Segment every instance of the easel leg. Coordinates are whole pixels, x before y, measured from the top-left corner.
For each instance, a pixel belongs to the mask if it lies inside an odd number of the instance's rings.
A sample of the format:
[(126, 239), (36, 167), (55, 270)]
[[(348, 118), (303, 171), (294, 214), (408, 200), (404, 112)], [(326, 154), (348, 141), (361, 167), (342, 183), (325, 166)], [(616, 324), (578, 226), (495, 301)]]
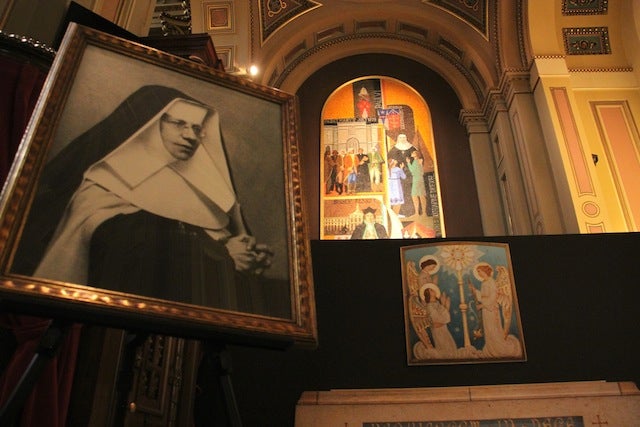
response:
[(231, 380), (232, 367), (230, 355), (224, 344), (214, 343), (203, 343), (203, 356), (198, 372), (197, 388), (198, 392), (195, 400), (194, 417), (196, 427), (213, 425), (220, 426), (241, 427), (242, 424)]

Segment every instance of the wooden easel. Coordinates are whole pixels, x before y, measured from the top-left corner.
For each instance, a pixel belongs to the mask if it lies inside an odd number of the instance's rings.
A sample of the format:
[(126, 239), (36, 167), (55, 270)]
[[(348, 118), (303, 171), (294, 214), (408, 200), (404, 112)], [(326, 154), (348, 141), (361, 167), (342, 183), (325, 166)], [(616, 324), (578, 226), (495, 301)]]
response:
[(4, 426), (8, 426), (12, 425), (23, 406), (25, 401), (29, 395), (38, 380), (43, 369), (57, 354), (64, 339), (70, 327), (71, 323), (66, 321), (53, 320), (41, 338), (35, 353), (21, 378), (2, 408), (0, 410), (0, 425)]

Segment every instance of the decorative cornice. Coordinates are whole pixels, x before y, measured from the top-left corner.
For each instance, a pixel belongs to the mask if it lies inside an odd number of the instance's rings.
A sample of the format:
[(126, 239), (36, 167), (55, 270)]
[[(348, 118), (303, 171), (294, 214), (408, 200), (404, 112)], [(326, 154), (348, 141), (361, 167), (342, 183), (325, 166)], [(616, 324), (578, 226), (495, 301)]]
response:
[(503, 74), (501, 80), (503, 80), (508, 76), (512, 76), (518, 74), (524, 74), (528, 73), (528, 69), (524, 67), (509, 67), (502, 70)]
[(482, 112), (483, 116), (490, 127), (492, 127), (495, 120), (499, 112), (506, 112), (508, 108), (506, 100), (504, 95), (499, 90), (493, 89), (489, 91), (482, 107)]
[(605, 67), (583, 68), (569, 68), (568, 71), (574, 73), (580, 73), (603, 72), (633, 72), (634, 68), (630, 66), (628, 67)]
[[(569, 72), (577, 73), (600, 72), (633, 72), (634, 68), (631, 66), (618, 67), (614, 66), (615, 67), (590, 67), (586, 68), (578, 67), (568, 68)], [(566, 55), (556, 54), (558, 55), (537, 55), (532, 58), (535, 59), (567, 59)]]
[(521, 64), (525, 65), (528, 64), (527, 54), (526, 33), (528, 30), (527, 26), (524, 22), (528, 22), (528, 16), (526, 20), (524, 17), (528, 10), (526, 6), (527, 5), (523, 5), (524, 0), (518, 0), (516, 5), (516, 9), (517, 29), (518, 29), (517, 33)]
[(459, 121), (466, 129), (469, 134), (474, 133), (488, 133), (489, 130), (487, 121), (485, 115), (482, 111), (476, 110), (472, 110), (464, 109), (459, 112)]
[[(523, 6), (523, 0), (517, 0), (515, 12), (515, 16), (516, 22), (515, 26), (520, 58), (519, 57), (520, 64), (527, 64), (527, 52), (525, 32), (527, 31), (526, 25), (523, 19), (526, 12), (527, 8)], [(503, 67), (502, 62), (503, 60), (500, 49), (501, 45), (498, 30), (499, 23), (497, 22), (501, 19), (504, 23), (505, 17), (500, 18), (500, 11), (498, 8), (498, 3), (497, 1), (490, 4), (493, 8), (492, 13), (493, 18), (492, 29), (492, 40), (495, 52), (495, 58), (498, 74), (502, 73), (506, 71)]]
[(529, 84), (530, 80), (530, 74), (527, 69), (508, 69), (503, 73), (498, 87), (489, 90), (481, 109), (483, 116), (491, 127), (499, 112), (506, 112), (510, 103), (516, 94), (527, 93), (531, 93)]
[(533, 59), (562, 59), (566, 58), (566, 56), (562, 54), (552, 54), (550, 55), (534, 55)]
[(255, 41), (259, 35), (257, 35), (255, 30), (257, 26), (255, 24), (257, 16), (260, 12), (259, 9), (259, 5), (254, 4), (254, 1), (249, 1), (249, 9), (250, 31), (250, 57), (252, 61), (255, 56), (255, 51), (256, 45)]
[(460, 122), (462, 123), (474, 121), (472, 122), (486, 122), (483, 112), (479, 110), (461, 109), (459, 114)]
[(530, 82), (530, 74), (529, 70), (523, 69), (507, 69), (502, 75), (499, 85), (499, 90), (508, 101), (509, 102), (515, 94), (522, 93), (529, 93), (531, 92), (529, 84)]
[(500, 40), (499, 34), (498, 13), (498, 9), (497, 2), (491, 2), (491, 7), (493, 8), (491, 14), (492, 18), (490, 23), (491, 33), (489, 39), (493, 46), (495, 54), (495, 60), (496, 72), (500, 73), (502, 66), (502, 60), (499, 40)]

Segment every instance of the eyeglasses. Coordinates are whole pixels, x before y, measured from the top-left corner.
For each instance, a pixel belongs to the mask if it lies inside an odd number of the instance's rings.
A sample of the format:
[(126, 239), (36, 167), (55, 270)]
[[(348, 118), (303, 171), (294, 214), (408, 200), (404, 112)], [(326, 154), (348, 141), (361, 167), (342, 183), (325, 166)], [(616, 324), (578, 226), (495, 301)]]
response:
[(164, 122), (172, 125), (179, 130), (184, 130), (190, 128), (197, 137), (201, 137), (204, 133), (204, 129), (201, 125), (197, 124), (190, 123), (184, 120), (174, 118), (168, 114), (165, 113), (161, 119)]

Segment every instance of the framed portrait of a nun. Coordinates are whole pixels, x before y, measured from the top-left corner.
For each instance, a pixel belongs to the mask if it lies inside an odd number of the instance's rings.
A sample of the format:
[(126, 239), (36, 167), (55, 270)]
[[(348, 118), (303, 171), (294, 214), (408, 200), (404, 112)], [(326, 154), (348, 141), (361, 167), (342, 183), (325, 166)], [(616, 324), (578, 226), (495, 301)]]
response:
[(68, 29), (44, 87), (1, 197), (0, 299), (9, 310), (13, 307), (77, 320), (90, 319), (116, 326), (131, 324), (159, 332), (201, 337), (219, 334), (238, 338), (315, 345), (316, 331), (312, 276), (302, 205), (298, 151), (297, 106), (294, 96), (151, 48), (72, 23)]

